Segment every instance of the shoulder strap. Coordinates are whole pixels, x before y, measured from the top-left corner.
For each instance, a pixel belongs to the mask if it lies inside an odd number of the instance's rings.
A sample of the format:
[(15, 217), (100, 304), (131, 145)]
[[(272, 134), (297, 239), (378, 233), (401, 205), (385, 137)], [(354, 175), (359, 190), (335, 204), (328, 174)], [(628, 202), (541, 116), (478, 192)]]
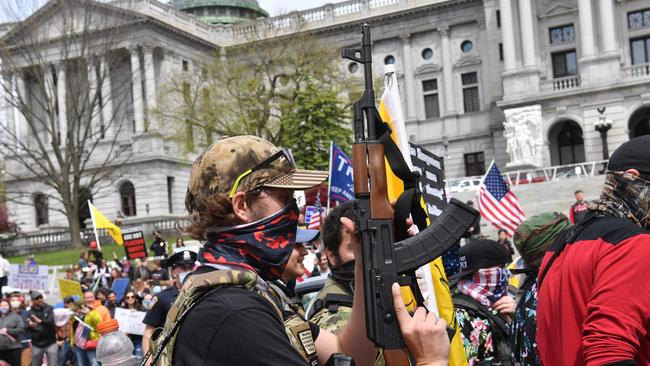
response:
[(353, 297), (349, 295), (345, 294), (334, 293), (330, 293), (326, 295), (324, 299), (316, 299), (310, 311), (309, 318), (310, 318), (321, 310), (327, 308), (330, 313), (336, 313), (338, 310), (339, 306), (353, 307)]
[(567, 244), (574, 242), (589, 224), (591, 224), (598, 216), (592, 213), (589, 216), (575, 226), (565, 235), (561, 235), (555, 240), (557, 240), (555, 244), (559, 244), (555, 249), (554, 253), (547, 264), (541, 271), (538, 282), (538, 289), (541, 289), (542, 283), (544, 279), (552, 265), (566, 247)]
[(501, 332), (507, 337), (510, 333), (510, 328), (503, 319), (496, 315), (486, 306), (482, 304), (470, 297), (464, 294), (458, 293), (453, 295), (452, 299), (453, 301), (454, 307), (461, 307), (471, 311), (475, 314), (485, 318), (493, 324), (497, 330)]

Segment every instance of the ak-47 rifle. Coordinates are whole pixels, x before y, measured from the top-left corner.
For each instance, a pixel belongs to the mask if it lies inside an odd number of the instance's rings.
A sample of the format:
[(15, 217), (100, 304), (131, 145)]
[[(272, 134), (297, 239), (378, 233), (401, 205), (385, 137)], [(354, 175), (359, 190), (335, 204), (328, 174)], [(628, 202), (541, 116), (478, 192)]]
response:
[[(379, 347), (387, 350), (404, 349), (405, 345), (396, 317), (392, 298), (391, 285), (396, 282), (403, 286), (410, 286), (418, 303), (422, 304), (423, 300), (415, 275), (416, 269), (434, 260), (459, 241), (478, 215), (477, 211), (457, 200), (453, 199), (442, 214), (427, 228), (426, 214), (420, 204), (420, 195), (418, 189), (418, 174), (410, 170), (394, 141), (390, 137), (390, 127), (381, 120), (376, 107), (373, 87), (370, 26), (366, 23), (362, 27), (362, 44), (360, 49), (344, 49), (341, 56), (364, 65), (365, 90), (361, 98), (354, 105), (354, 130), (355, 140), (352, 151), (353, 157), (356, 225), (361, 238), (367, 337)], [(405, 184), (405, 191), (398, 200), (394, 209), (388, 199), (385, 157), (393, 171)], [(415, 236), (407, 237), (405, 221), (410, 215), (421, 231)]]

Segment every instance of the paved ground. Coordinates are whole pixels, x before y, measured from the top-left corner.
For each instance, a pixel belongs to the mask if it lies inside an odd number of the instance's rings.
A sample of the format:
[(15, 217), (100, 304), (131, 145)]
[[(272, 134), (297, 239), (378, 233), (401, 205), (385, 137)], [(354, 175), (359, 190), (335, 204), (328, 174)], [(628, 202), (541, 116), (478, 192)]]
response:
[[(604, 179), (604, 175), (591, 177), (581, 178), (570, 178), (561, 180), (522, 185), (512, 187), (513, 192), (518, 196), (522, 207), (527, 217), (533, 216), (537, 214), (549, 211), (558, 211), (568, 215), (569, 209), (574, 201), (574, 191), (578, 189), (583, 189), (586, 200), (592, 200), (598, 198)], [(497, 230), (488, 222), (484, 218), (482, 222), (481, 232), (492, 238), (496, 238)], [(454, 194), (451, 196), (464, 202), (468, 200), (472, 200), (476, 203), (476, 192), (468, 191)]]

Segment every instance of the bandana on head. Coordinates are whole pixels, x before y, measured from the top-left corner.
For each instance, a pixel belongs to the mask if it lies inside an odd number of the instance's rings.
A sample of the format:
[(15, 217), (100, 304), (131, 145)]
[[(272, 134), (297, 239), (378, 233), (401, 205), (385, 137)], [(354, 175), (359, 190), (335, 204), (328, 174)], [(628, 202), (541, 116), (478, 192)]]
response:
[(599, 200), (589, 203), (589, 210), (595, 212), (600, 215), (608, 215), (631, 221), (636, 224), (647, 230), (650, 230), (650, 181), (638, 177), (634, 178), (625, 177), (624, 172), (612, 171), (606, 172), (606, 181)]
[(285, 268), (295, 244), (298, 216), (299, 211), (294, 199), (291, 204), (280, 211), (268, 217), (253, 223), (226, 228), (216, 231), (207, 231), (207, 241), (199, 253), (198, 259), (202, 263), (237, 265), (245, 267), (255, 271), (264, 279), (268, 281), (279, 279)]
[(493, 268), (481, 269), (475, 272), (470, 278), (466, 279), (460, 280), (457, 286), (458, 290), (462, 293), (489, 307), (500, 298), (504, 296), (507, 292), (508, 286), (508, 281), (510, 277), (510, 270), (498, 267), (491, 267)]

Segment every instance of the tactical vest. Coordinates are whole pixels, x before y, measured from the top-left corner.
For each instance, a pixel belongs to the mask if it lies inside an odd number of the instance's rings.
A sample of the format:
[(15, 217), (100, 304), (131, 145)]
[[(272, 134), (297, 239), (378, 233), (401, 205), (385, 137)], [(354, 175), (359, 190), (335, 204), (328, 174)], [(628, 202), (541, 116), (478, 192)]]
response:
[(317, 365), (315, 343), (308, 323), (297, 316), (283, 316), (283, 312), (278, 302), (268, 290), (257, 289), (258, 276), (252, 271), (232, 269), (223, 269), (189, 276), (168, 313), (164, 328), (158, 328), (154, 333), (150, 341), (150, 351), (156, 361), (154, 365), (168, 366), (173, 364), (173, 353), (178, 329), (189, 312), (211, 293), (218, 291), (226, 286), (237, 286), (256, 293), (268, 301), (272, 306), (279, 319), (283, 322), (286, 333), (292, 345), (309, 365)]
[(330, 278), (328, 278), (322, 290), (318, 294), (309, 312), (308, 318), (317, 324), (319, 324), (320, 319), (327, 314), (336, 314), (341, 306), (350, 308), (351, 310), (353, 303), (353, 295), (348, 292), (343, 286)]

